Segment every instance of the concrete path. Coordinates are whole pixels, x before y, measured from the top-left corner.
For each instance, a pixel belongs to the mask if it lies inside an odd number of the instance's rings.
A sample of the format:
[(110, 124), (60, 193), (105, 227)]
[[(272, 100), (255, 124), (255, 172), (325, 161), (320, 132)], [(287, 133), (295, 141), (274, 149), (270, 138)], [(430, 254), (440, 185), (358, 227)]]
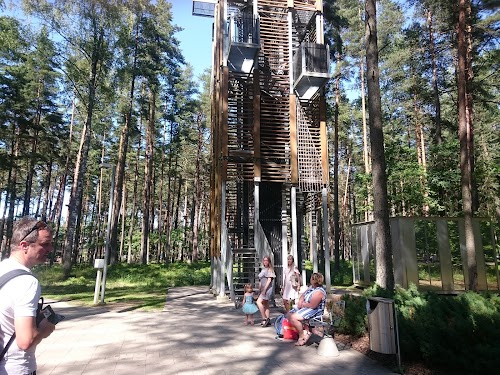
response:
[[(56, 331), (37, 347), (38, 375), (81, 374), (89, 375), (188, 374), (298, 374), (386, 375), (392, 373), (356, 350), (339, 348), (341, 354), (336, 357), (324, 357), (317, 355), (317, 345), (295, 347), (293, 343), (276, 340), (274, 327), (261, 328), (257, 319), (255, 326), (244, 326), (244, 316), (228, 301), (219, 301), (209, 293), (207, 287), (183, 287), (169, 289), (164, 312), (146, 312), (134, 311), (127, 307), (110, 309), (106, 307), (75, 307), (63, 302), (50, 303), (55, 311), (66, 316), (66, 320), (58, 324)], [(272, 311), (274, 317), (278, 311)]]

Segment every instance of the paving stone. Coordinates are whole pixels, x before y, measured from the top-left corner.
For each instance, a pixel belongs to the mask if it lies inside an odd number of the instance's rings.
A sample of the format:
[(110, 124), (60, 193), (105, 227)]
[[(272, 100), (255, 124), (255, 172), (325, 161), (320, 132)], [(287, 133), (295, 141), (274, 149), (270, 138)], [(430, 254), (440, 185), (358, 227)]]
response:
[[(345, 375), (387, 375), (393, 373), (357, 351), (337, 344), (341, 354), (337, 357), (322, 357), (317, 354), (317, 345), (295, 347), (294, 343), (276, 339), (274, 327), (245, 326), (243, 314), (228, 300), (217, 300), (205, 287), (182, 287), (169, 289), (164, 310), (160, 312), (138, 312), (128, 308), (118, 309), (106, 306), (80, 307), (64, 302), (50, 301), (51, 306), (58, 312), (66, 316), (50, 337), (40, 343), (37, 349), (38, 375), (80, 374), (85, 375), (135, 375), (139, 374), (152, 375), (175, 374), (218, 375), (231, 374), (244, 375), (291, 374), (318, 375), (335, 373)], [(280, 313), (277, 307), (270, 310), (274, 317)], [(257, 314), (255, 321), (259, 321)]]

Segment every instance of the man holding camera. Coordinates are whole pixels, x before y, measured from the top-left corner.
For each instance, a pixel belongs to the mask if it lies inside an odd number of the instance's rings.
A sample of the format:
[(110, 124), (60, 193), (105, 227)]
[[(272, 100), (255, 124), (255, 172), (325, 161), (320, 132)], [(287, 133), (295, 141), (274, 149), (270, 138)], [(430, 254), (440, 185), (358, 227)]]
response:
[[(15, 338), (3, 357), (0, 361), (0, 375), (25, 374), (36, 374), (36, 366), (35, 351), (36, 347), (41, 340), (49, 336), (55, 330), (55, 325), (44, 319), (37, 325), (37, 308), (41, 293), (41, 289), (38, 280), (31, 274), (23, 274), (9, 280), (0, 290), (0, 351), (5, 348), (11, 338), (15, 333)], [(44, 263), (53, 248), (52, 232), (45, 222), (28, 217), (24, 217), (14, 223), (12, 236), (10, 257), (0, 263), (0, 276), (17, 269), (25, 270), (31, 273), (30, 269), (35, 265)]]

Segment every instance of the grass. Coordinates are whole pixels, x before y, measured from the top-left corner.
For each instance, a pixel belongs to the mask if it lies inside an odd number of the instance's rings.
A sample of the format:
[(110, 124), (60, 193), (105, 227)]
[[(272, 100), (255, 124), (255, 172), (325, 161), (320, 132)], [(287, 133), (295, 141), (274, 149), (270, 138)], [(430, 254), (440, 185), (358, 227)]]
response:
[[(163, 309), (166, 299), (166, 294), (169, 287), (197, 285), (210, 285), (210, 262), (198, 262), (193, 264), (183, 263), (176, 263), (167, 265), (159, 264), (151, 264), (145, 265), (120, 263), (108, 267), (106, 284), (105, 301), (108, 306), (123, 304), (130, 305), (135, 309), (149, 311), (157, 311)], [(71, 277), (63, 281), (63, 270), (61, 265), (40, 265), (33, 269), (42, 286), (42, 293), (45, 298), (59, 300), (70, 301), (75, 304), (89, 306), (93, 305), (97, 270), (89, 265), (73, 265)], [(352, 286), (352, 272), (350, 263), (342, 261), (339, 273), (332, 270), (332, 283), (337, 287), (343, 287)], [(309, 277), (312, 270), (312, 264), (308, 261), (306, 267)]]
[[(116, 264), (108, 267), (106, 285), (105, 300), (107, 305), (128, 304), (139, 310), (156, 311), (163, 309), (166, 300), (167, 288), (172, 287), (194, 285), (210, 285), (210, 264), (205, 262), (192, 263), (177, 263), (168, 265), (158, 264), (141, 265), (133, 264)], [(78, 265), (73, 267), (71, 277), (66, 280), (62, 280), (63, 270), (60, 265), (49, 266), (43, 265), (37, 267), (34, 271), (41, 283), (43, 296), (50, 299), (70, 301), (82, 305), (93, 305), (97, 270), (88, 265)]]

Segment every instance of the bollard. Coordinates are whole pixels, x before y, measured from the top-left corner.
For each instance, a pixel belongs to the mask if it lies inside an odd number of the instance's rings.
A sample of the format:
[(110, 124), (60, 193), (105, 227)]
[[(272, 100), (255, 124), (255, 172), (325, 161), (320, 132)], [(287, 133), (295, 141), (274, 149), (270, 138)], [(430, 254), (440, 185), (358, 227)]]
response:
[(94, 262), (94, 266), (97, 270), (96, 282), (94, 296), (94, 305), (98, 304), (100, 286), (102, 277), (102, 271), (104, 267), (104, 259), (95, 259)]

